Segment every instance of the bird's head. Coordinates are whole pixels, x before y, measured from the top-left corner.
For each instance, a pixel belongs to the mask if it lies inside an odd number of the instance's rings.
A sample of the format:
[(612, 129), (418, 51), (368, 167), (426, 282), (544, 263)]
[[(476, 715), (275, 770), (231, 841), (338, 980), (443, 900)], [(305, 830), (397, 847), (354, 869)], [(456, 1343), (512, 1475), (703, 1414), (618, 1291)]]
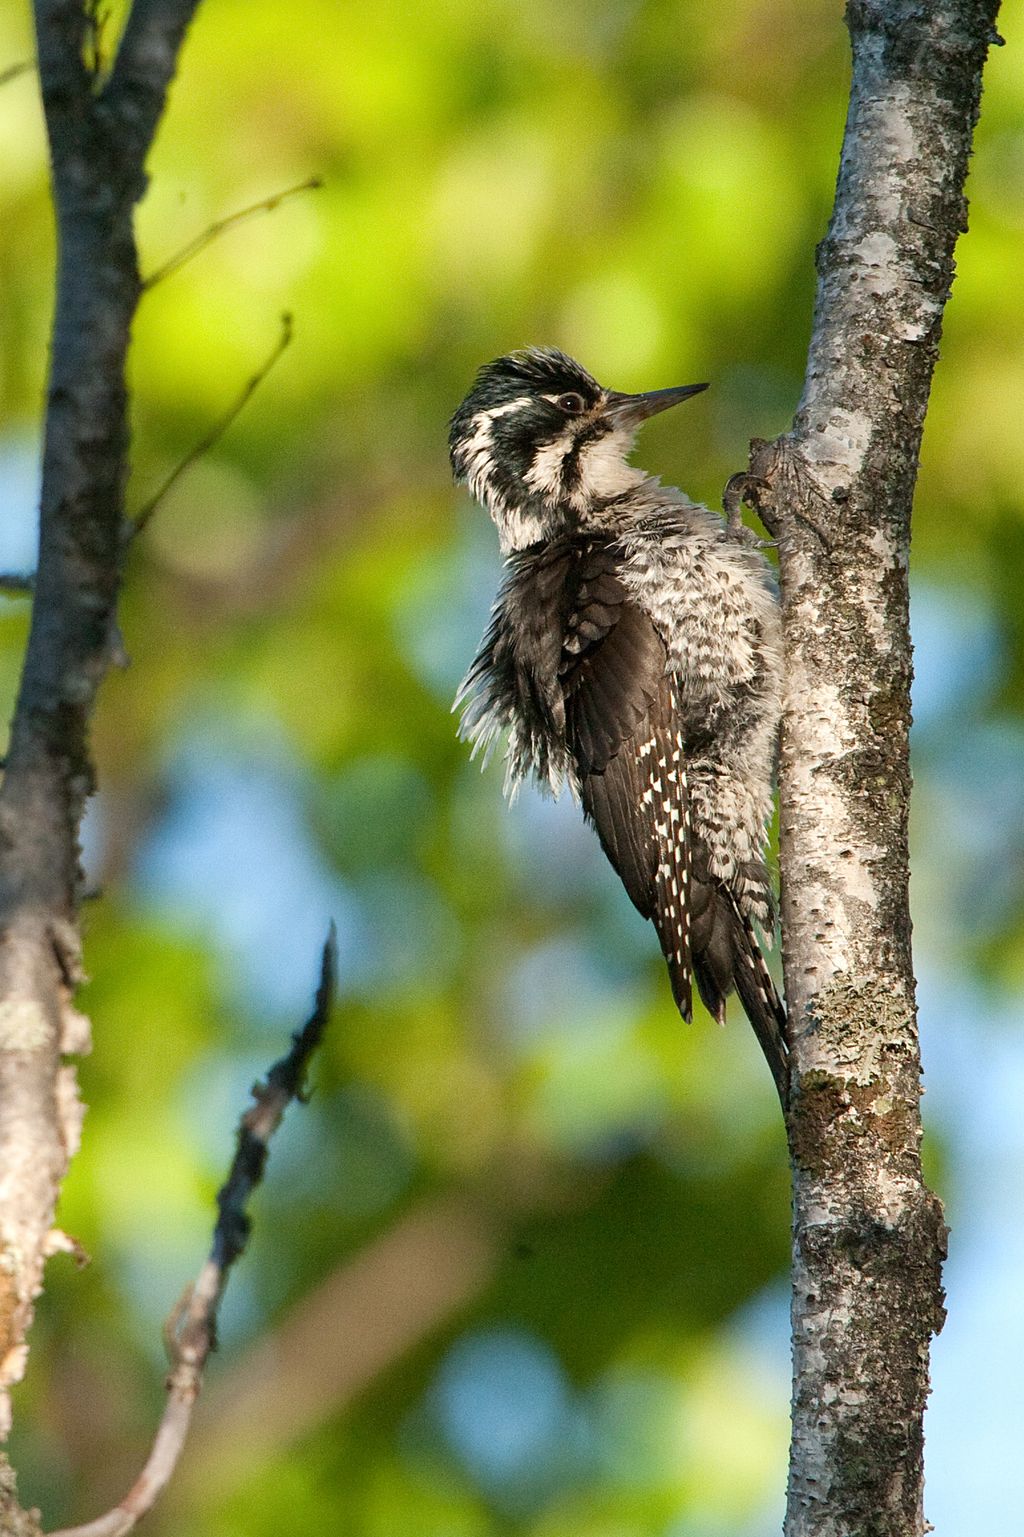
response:
[(480, 368), (473, 387), (452, 418), (449, 443), (453, 472), (489, 510), (497, 526), (503, 552), (508, 554), (570, 530), (642, 482), (645, 474), (627, 463), (639, 427), (645, 419), (708, 387), (702, 383), (632, 395), (606, 390), (578, 363), (556, 349), (530, 348), (504, 356)]

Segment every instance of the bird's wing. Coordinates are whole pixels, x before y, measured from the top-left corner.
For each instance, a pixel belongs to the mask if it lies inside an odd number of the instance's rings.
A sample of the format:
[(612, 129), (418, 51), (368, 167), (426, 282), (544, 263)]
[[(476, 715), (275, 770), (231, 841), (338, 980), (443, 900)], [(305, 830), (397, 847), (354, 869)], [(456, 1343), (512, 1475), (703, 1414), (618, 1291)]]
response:
[(629, 740), (658, 697), (666, 666), (666, 648), (652, 620), (627, 593), (615, 570), (620, 558), (609, 545), (585, 546), (565, 584), (565, 612), (558, 669), (565, 705), (568, 742), (581, 774), (601, 773)]
[(559, 675), (563, 694), (567, 745), (575, 765), (583, 807), (635, 906), (655, 925), (668, 966), (675, 1000), (684, 1018), (691, 1018), (694, 980), (710, 1013), (722, 1021), (727, 994), (736, 986), (782, 1091), (785, 1062), (784, 1015), (750, 921), (741, 916), (734, 897), (710, 872), (708, 851), (691, 823), (687, 763), (706, 740), (709, 723), (683, 694), (678, 680), (666, 670), (667, 650), (653, 621), (628, 594), (617, 577), (615, 549), (586, 546), (569, 574)]
[(514, 794), (521, 779), (531, 771), (542, 785), (558, 789), (564, 772), (564, 753), (557, 750), (564, 734), (563, 698), (557, 672), (560, 653), (563, 593), (573, 554), (568, 546), (539, 558), (535, 552), (526, 552), (512, 560), (497, 597), (483, 641), (457, 693), (453, 707), (461, 711), (459, 734), (487, 759), (504, 732), (508, 730), (506, 793)]
[(667, 650), (655, 624), (624, 588), (615, 571), (619, 554), (611, 547), (585, 545), (566, 576), (561, 654), (558, 671), (563, 702), (566, 742), (576, 770), (584, 812), (596, 827), (602, 846), (638, 910), (654, 923), (668, 967), (675, 1001), (684, 1018), (691, 1018), (693, 982), (712, 1015), (723, 1021), (727, 994), (737, 988), (785, 1101), (788, 1068), (784, 1014), (750, 920), (742, 916), (733, 893), (711, 873), (708, 850), (692, 824), (687, 765), (707, 741), (710, 723), (667, 668)]
[(663, 692), (666, 662), (666, 648), (651, 619), (631, 599), (615, 573), (619, 557), (610, 545), (586, 545), (577, 556), (567, 585), (559, 675), (564, 704), (566, 741), (576, 769), (584, 810), (595, 826), (606, 853), (642, 915), (653, 917), (657, 899), (657, 849), (644, 801), (649, 769), (639, 750), (650, 735), (651, 717)]
[(487, 630), (468, 672), (459, 685), (452, 707), (461, 713), (459, 735), (472, 744), (473, 756), (480, 750), (486, 763), (502, 732), (512, 724), (516, 705), (516, 677), (511, 636), (502, 591), (494, 605)]

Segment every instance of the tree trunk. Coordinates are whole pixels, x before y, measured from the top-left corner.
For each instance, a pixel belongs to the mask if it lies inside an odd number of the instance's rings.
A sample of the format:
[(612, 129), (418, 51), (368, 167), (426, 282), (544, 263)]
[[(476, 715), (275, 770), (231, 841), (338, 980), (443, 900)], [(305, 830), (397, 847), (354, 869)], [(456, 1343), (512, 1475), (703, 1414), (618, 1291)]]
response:
[(907, 850), (911, 657), (907, 583), (911, 508), (921, 436), (958, 232), (965, 228), (964, 181), (998, 0), (851, 0), (847, 17), (853, 45), (852, 90), (832, 222), (818, 253), (819, 280), (805, 389), (792, 431), (772, 444), (754, 443), (751, 464), (758, 503), (779, 544), (788, 685), (780, 769), (783, 947), (794, 1069), (788, 1131), (793, 1173), (793, 1426), (786, 1537), (903, 1537), (924, 1532), (922, 1450), (930, 1339), (944, 1321), (941, 1271), (946, 1235), (940, 1204), (923, 1183), (920, 1162), (920, 1070), (910, 938)]
[(35, 0), (39, 74), (50, 148), (58, 243), (57, 289), (44, 435), (39, 561), (30, 634), (0, 795), (0, 1439), (10, 1425), (9, 1389), (25, 1372), (26, 1338), (47, 1255), (61, 1242), (51, 1231), (56, 1195), (78, 1137), (81, 1115), (74, 1072), (61, 1058), (88, 1049), (88, 1024), (71, 1005), (80, 970), (77, 910), (79, 894), (78, 827), (92, 781), (87, 729), (97, 688), (117, 647), (116, 606), (125, 533), (123, 501), (128, 441), (125, 363), (139, 286), (133, 228), (133, 208), (145, 188), (145, 161), (166, 97), (182, 38), (198, 0), (135, 0), (107, 81), (87, 65), (94, 14), (84, 0)]

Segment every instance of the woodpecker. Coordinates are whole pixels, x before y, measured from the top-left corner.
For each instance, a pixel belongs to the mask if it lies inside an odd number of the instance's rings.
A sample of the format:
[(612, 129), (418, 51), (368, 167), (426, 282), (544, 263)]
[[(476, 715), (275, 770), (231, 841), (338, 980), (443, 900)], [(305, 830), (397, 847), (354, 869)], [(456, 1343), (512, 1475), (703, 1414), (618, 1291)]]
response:
[(757, 1035), (785, 1106), (789, 1085), (786, 1017), (757, 936), (774, 932), (775, 904), (765, 853), (781, 707), (781, 642), (778, 604), (770, 567), (760, 550), (722, 517), (628, 463), (642, 422), (707, 388), (704, 383), (629, 395), (603, 388), (580, 364), (556, 349), (527, 348), (485, 364), (451, 422), (449, 445), (453, 473), (493, 517), (506, 565), (488, 629), (456, 697), (461, 736), (486, 757), (506, 734), (506, 792), (511, 800), (528, 774), (555, 794), (567, 782), (636, 908), (655, 925), (682, 1018), (691, 1019), (693, 982), (711, 1015), (724, 1022), (726, 997), (735, 988)]

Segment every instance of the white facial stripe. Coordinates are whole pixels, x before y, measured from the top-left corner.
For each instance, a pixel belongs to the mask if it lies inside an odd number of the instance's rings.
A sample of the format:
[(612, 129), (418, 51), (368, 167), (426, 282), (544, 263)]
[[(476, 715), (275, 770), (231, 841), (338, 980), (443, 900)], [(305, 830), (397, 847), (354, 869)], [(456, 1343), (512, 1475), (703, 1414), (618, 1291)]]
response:
[[(548, 517), (565, 516), (556, 512), (559, 505), (583, 512), (594, 503), (620, 496), (643, 480), (645, 475), (625, 462), (632, 448), (635, 434), (627, 429), (616, 431), (581, 446), (576, 483), (569, 489), (562, 482), (564, 463), (588, 417), (570, 419), (552, 441), (540, 447), (523, 481), (526, 488), (540, 498), (543, 505), (528, 509), (509, 503), (493, 484), (495, 444), (493, 424), (497, 419), (529, 407), (538, 397), (525, 395), (475, 413), (470, 422), (471, 432), (461, 446), (466, 479), (471, 493), (489, 510), (498, 528), (501, 547), (505, 554), (538, 542), (550, 532)], [(558, 397), (543, 397), (555, 401)]]
[(508, 414), (528, 404), (528, 398), (524, 397), (478, 412), (472, 419), (473, 432), (471, 437), (466, 440), (464, 448), (467, 464), (471, 466), (475, 460), (488, 453), (492, 446), (491, 424), (497, 418)]
[(466, 479), (472, 494), (482, 502), (487, 500), (487, 478), (492, 462), (493, 437), (492, 424), (495, 419), (508, 414), (528, 404), (529, 397), (521, 397), (477, 413), (472, 420), (473, 432), (464, 445)]
[(644, 479), (644, 472), (625, 462), (633, 447), (634, 433), (623, 429), (615, 431), (584, 445), (579, 456), (579, 479), (573, 497), (574, 504), (584, 506), (596, 499), (611, 498), (622, 494)]
[(543, 495), (557, 494), (561, 488), (561, 473), (564, 460), (574, 441), (574, 431), (568, 427), (560, 436), (540, 449), (524, 478), (526, 484), (532, 489)]
[[(582, 510), (595, 501), (619, 496), (644, 479), (644, 473), (625, 462), (634, 445), (635, 433), (627, 429), (621, 429), (584, 444), (580, 450), (576, 483), (568, 494), (570, 504)], [(550, 443), (541, 448), (525, 477), (525, 483), (542, 496), (558, 498), (566, 494), (562, 481), (564, 460), (574, 446), (578, 424), (574, 422)]]
[(508, 414), (530, 404), (530, 396), (523, 396), (480, 412), (473, 418), (474, 424), (491, 421), (497, 418)]

